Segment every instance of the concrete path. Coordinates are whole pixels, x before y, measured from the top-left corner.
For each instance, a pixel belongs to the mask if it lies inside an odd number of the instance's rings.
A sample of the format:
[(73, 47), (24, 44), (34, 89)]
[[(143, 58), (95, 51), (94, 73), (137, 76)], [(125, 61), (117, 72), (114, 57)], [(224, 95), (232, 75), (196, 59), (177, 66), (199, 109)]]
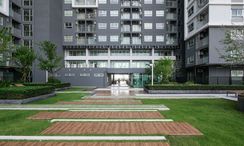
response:
[(53, 119), (52, 118), (51, 123), (58, 122), (173, 122), (173, 120), (171, 119)]
[(47, 140), (52, 141), (52, 140), (57, 141), (164, 141), (167, 139), (163, 136), (0, 136), (0, 140), (8, 140), (8, 141), (12, 140), (16, 141), (17, 140), (37, 141)]

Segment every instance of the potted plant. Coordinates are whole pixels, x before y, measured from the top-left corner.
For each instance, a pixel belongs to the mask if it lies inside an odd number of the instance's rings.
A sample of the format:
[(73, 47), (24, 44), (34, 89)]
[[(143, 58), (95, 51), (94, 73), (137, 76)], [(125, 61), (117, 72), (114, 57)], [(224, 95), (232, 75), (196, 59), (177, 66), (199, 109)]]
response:
[(238, 98), (238, 103), (240, 111), (244, 112), (244, 93), (243, 93), (239, 95)]

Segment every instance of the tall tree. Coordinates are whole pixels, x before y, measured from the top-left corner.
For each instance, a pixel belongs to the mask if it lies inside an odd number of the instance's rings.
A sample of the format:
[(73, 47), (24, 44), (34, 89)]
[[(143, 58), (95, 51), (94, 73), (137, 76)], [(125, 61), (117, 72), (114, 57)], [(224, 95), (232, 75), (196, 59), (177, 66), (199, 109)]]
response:
[(3, 27), (1, 28), (0, 29), (0, 51), (1, 57), (0, 62), (9, 61), (12, 54), (13, 49), (14, 51), (14, 46), (12, 42), (12, 36), (10, 31), (11, 29), (7, 27)]
[(54, 77), (54, 74), (62, 67), (61, 60), (62, 62), (62, 57), (58, 55), (56, 51), (57, 47), (56, 45), (49, 41), (44, 41), (39, 44), (40, 49), (44, 55), (45, 56), (41, 56), (38, 58), (39, 62), (39, 66), (41, 70), (48, 71), (48, 73), (52, 76), (50, 77)]
[(225, 37), (222, 42), (223, 42), (224, 46), (225, 45), (223, 53), (220, 54), (221, 56), (226, 62), (231, 64), (231, 66), (235, 65), (239, 65), (244, 64), (244, 28), (234, 28), (234, 29), (226, 31), (225, 36)]
[(172, 78), (173, 70), (173, 66), (174, 62), (170, 59), (164, 58), (165, 59), (161, 59), (155, 63), (154, 68), (154, 72), (156, 76), (160, 77), (162, 83), (169, 83), (171, 78)]
[(33, 63), (35, 61), (36, 57), (35, 53), (31, 48), (24, 46), (20, 46), (16, 51), (13, 56), (14, 59), (16, 63), (20, 68), (20, 73), (21, 71), (22, 76), (21, 80), (24, 82), (30, 81), (30, 74)]

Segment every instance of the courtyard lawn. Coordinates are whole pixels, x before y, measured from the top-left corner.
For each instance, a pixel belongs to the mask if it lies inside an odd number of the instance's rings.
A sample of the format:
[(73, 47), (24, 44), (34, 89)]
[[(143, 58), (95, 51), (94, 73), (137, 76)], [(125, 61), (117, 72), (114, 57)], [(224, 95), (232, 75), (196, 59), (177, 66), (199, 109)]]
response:
[(82, 100), (80, 99), (86, 95), (85, 93), (80, 94), (82, 93), (56, 93), (58, 94), (54, 97), (49, 98), (44, 100), (35, 101), (28, 104), (54, 104), (61, 101), (69, 101), (78, 100)]
[(183, 121), (188, 122), (201, 131), (205, 135), (198, 137), (181, 137), (177, 136), (173, 137), (173, 136), (168, 137), (171, 146), (240, 146), (244, 145), (244, 113), (237, 111), (236, 102), (218, 99), (210, 100), (196, 99), (198, 100), (184, 100), (186, 99), (179, 100), (175, 100), (143, 100), (143, 104), (163, 104), (169, 107), (171, 111), (161, 112), (168, 118), (174, 119), (176, 121)]

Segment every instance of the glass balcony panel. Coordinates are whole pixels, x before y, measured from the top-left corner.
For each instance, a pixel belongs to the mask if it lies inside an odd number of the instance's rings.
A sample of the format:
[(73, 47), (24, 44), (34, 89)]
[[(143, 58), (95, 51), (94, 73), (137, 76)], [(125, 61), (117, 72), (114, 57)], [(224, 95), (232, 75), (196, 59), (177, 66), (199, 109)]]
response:
[(122, 37), (121, 44), (130, 44), (130, 37), (124, 37), (123, 39)]
[(130, 13), (122, 13), (121, 15), (121, 19), (130, 19)]
[(132, 31), (135, 32), (141, 32), (141, 26), (139, 25), (133, 25), (132, 27)]
[(122, 28), (122, 32), (130, 32), (130, 27), (131, 29), (130, 25), (123, 25)]
[(140, 14), (138, 13), (133, 13), (132, 15), (132, 19), (140, 19)]
[(96, 44), (96, 37), (88, 37), (88, 44)]
[(132, 44), (141, 44), (141, 38), (137, 37), (133, 37), (132, 40)]

